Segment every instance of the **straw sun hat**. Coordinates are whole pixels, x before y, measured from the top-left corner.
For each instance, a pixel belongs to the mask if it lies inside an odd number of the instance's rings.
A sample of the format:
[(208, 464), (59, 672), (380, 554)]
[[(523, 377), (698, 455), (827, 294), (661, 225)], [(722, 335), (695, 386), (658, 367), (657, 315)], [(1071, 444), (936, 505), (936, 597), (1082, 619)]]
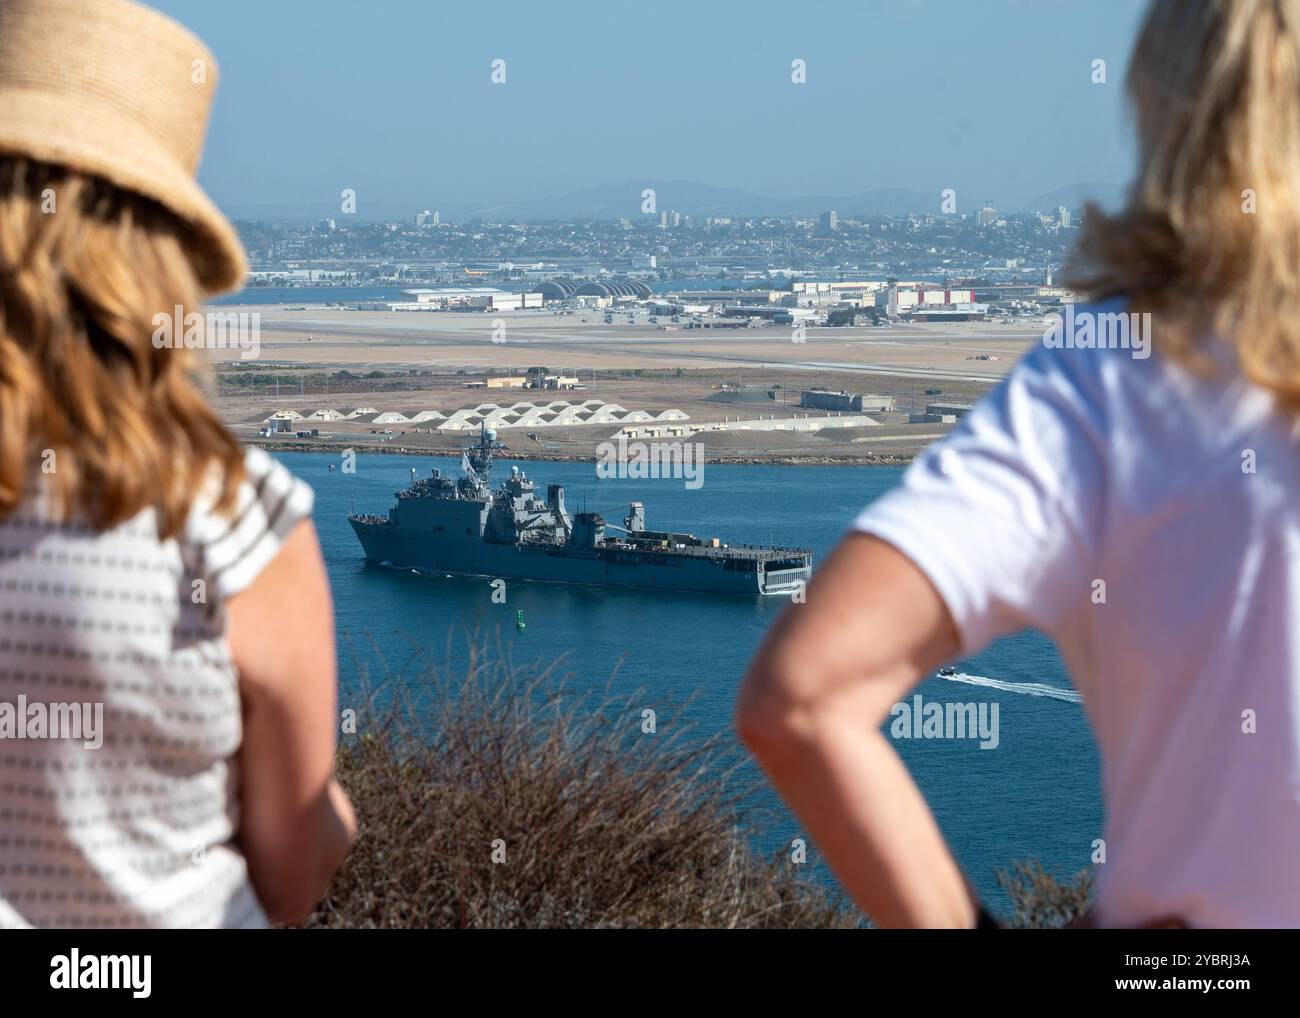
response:
[(126, 0), (0, 0), (0, 153), (29, 157), (97, 176), (161, 204), (190, 226), (194, 233), (190, 249), (202, 284), (213, 293), (239, 286), (246, 269), (244, 254), (234, 229), (195, 181), (218, 71), (210, 50), (195, 36), (168, 16)]

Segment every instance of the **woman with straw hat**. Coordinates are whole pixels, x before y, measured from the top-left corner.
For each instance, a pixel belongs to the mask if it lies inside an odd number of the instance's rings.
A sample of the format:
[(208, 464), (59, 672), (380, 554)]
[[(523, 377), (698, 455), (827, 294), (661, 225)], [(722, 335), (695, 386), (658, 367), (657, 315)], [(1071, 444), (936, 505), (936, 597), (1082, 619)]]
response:
[(352, 840), (355, 824), (349, 801), (332, 779), (337, 692), (329, 589), (311, 519), (312, 491), (259, 450), (244, 454), (200, 393), (201, 353), (159, 336), (182, 334), (206, 297), (238, 286), (246, 268), (238, 237), (194, 180), (218, 73), (211, 52), (169, 17), (125, 0), (0, 0), (0, 926), (123, 927), (253, 926), (302, 918), (320, 896)]

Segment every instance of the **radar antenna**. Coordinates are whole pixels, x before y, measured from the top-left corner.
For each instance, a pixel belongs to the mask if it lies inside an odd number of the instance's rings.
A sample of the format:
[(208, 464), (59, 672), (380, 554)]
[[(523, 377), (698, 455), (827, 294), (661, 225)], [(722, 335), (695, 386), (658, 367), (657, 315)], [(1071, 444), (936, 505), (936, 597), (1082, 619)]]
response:
[(484, 488), (490, 488), (490, 474), (493, 455), (506, 447), (498, 440), (496, 431), (483, 425), (477, 442), (467, 447), (463, 451), (461, 466), (463, 477)]

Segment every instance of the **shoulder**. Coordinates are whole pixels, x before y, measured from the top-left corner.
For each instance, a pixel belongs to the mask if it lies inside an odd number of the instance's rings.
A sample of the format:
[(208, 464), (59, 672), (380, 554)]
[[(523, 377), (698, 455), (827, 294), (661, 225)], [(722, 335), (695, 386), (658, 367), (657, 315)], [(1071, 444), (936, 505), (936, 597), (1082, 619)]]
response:
[(215, 598), (226, 598), (246, 588), (273, 559), (297, 524), (311, 515), (314, 505), (314, 491), (262, 448), (250, 447), (244, 455), (245, 475), (230, 509), (223, 512), (214, 508), (211, 490), (205, 491), (196, 501), (185, 530), (185, 540)]
[(1180, 370), (1156, 353), (1151, 313), (1133, 312), (1123, 297), (1102, 302), (1065, 305), (1044, 317), (1041, 334), (1000, 385), (982, 402), (985, 417), (1000, 416), (1003, 424), (1081, 432), (1104, 442), (1116, 432), (1130, 430), (1132, 416), (1144, 414), (1152, 396), (1164, 390)]
[(1133, 312), (1125, 298), (1115, 298), (1104, 302), (1067, 304), (1045, 315), (1040, 340), (1024, 359), (1024, 370), (1054, 377), (1086, 389), (1108, 386), (1129, 376), (1148, 375), (1164, 366), (1154, 354), (1152, 315), (1148, 312)]

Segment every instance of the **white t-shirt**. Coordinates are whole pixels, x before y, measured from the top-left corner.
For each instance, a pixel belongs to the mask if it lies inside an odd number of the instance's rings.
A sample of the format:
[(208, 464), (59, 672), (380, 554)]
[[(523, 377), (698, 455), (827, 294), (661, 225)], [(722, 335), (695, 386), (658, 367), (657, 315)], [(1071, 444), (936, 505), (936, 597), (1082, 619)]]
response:
[[(1084, 700), (1103, 758), (1106, 861), (1097, 866), (1099, 922), (1124, 926), (1175, 915), (1198, 927), (1290, 927), (1300, 925), (1300, 458), (1297, 430), (1266, 393), (1235, 376), (1203, 380), (1157, 354), (1143, 361), (1120, 349), (1049, 349), (1040, 345), (944, 439), (909, 468), (901, 485), (867, 508), (854, 525), (897, 546), (927, 575), (949, 608), (966, 655), (1004, 634), (1033, 626), (1054, 639)], [(1119, 303), (1096, 306), (1098, 313), (1125, 310)]]

